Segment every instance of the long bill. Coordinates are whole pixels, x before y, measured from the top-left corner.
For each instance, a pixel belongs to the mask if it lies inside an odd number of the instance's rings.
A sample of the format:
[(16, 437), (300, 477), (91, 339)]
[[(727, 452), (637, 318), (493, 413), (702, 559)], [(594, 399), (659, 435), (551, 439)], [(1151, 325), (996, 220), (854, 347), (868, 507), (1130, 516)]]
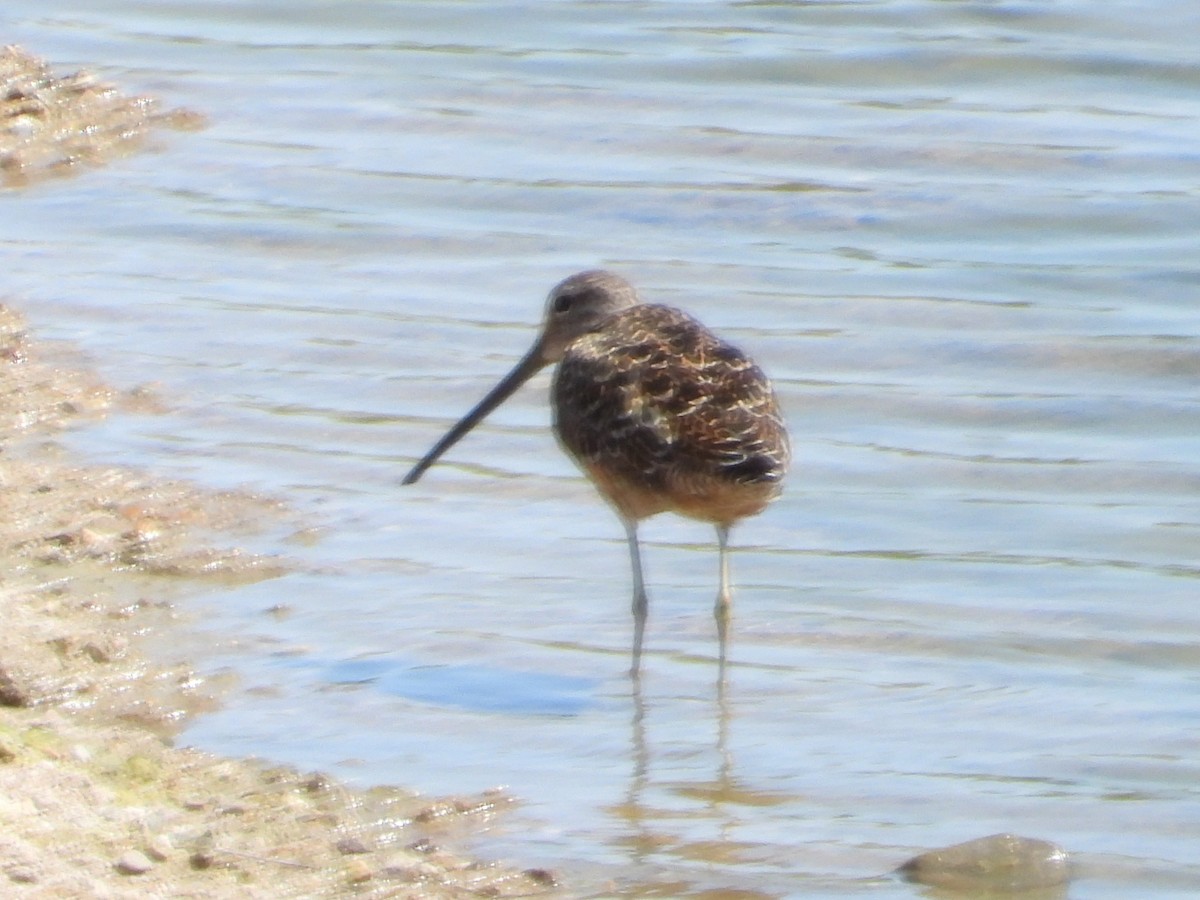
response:
[(403, 479), (402, 484), (407, 485), (416, 482), (428, 468), (491, 412), (548, 363), (543, 354), (540, 339), (506, 376), (472, 409), (439, 440)]

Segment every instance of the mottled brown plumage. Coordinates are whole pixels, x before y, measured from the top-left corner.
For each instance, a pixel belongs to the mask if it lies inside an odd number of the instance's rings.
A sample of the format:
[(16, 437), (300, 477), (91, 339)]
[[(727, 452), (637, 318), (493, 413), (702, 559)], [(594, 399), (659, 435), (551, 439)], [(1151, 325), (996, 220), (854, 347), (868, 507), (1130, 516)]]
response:
[(720, 546), (720, 589), (715, 610), (724, 662), (730, 599), (726, 544), (729, 528), (739, 519), (758, 513), (779, 494), (790, 457), (788, 437), (771, 384), (761, 370), (740, 350), (716, 337), (695, 319), (672, 307), (640, 303), (632, 286), (616, 275), (598, 270), (579, 273), (558, 284), (548, 298), (542, 333), (522, 361), (415, 466), (403, 482), (412, 483), (452, 445), (540, 368), (558, 362), (552, 393), (555, 429), (559, 441), (615, 509), (627, 529), (633, 571), (635, 628), (633, 672), (637, 674), (648, 604), (642, 580), (637, 524), (642, 519), (667, 510), (715, 524)]

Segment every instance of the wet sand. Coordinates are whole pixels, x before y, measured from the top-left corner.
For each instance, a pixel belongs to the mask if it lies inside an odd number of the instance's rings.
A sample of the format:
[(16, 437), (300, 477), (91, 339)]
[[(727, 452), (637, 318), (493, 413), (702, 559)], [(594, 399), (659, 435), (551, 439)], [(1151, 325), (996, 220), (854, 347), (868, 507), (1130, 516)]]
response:
[(0, 307), (0, 568), (5, 627), (0, 633), (0, 796), (0, 868), (8, 896), (95, 896), (103, 885), (109, 896), (268, 897), (340, 894), (398, 897), (523, 896), (547, 891), (552, 876), (479, 863), (440, 848), (446, 837), (460, 842), (509, 805), (501, 794), (430, 801), (398, 789), (352, 790), (325, 777), (173, 747), (170, 735), (181, 722), (217, 702), (218, 690), (185, 664), (165, 665), (147, 658), (145, 646), (188, 624), (178, 602), (200, 581), (241, 582), (272, 577), (286, 569), (286, 561), (264, 558), (213, 543), (276, 520), (284, 513), (274, 501), (246, 494), (212, 493), (118, 468), (90, 466), (72, 457), (54, 437), (56, 432), (146, 398), (119, 396), (30, 339), (18, 314)]
[[(214, 493), (126, 469), (91, 465), (65, 448), (55, 436), (103, 415), (152, 411), (155, 401), (146, 391), (118, 395), (63, 349), (37, 342), (17, 312), (0, 305), (0, 592), (6, 624), (0, 635), (0, 874), (5, 896), (210, 897), (330, 896), (405, 897), (528, 896), (553, 890), (551, 874), (482, 863), (445, 849), (444, 843), (461, 845), (512, 802), (502, 794), (429, 800), (397, 788), (354, 790), (327, 777), (175, 747), (171, 738), (180, 723), (219, 702), (220, 690), (184, 663), (165, 664), (148, 650), (190, 626), (183, 598), (196, 586), (267, 579), (287, 570), (287, 560), (265, 558), (236, 548), (238, 537), (288, 521), (285, 507), (273, 499), (238, 493)], [(131, 152), (154, 125), (191, 126), (201, 118), (185, 111), (160, 113), (154, 100), (126, 97), (80, 73), (57, 79), (40, 61), (14, 48), (0, 49), (0, 165), (10, 191)]]

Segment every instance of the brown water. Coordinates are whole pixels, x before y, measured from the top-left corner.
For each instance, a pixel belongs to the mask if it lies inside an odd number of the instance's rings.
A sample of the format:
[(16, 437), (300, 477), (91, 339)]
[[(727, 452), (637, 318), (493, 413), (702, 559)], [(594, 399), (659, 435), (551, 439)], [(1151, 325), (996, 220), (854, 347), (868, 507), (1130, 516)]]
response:
[[(77, 340), (117, 385), (156, 382), (174, 414), (121, 418), (76, 437), (99, 457), (286, 496), (321, 528), (322, 540), (273, 545), (302, 561), (300, 574), (200, 600), (212, 624), (213, 666), (238, 670), (246, 690), (185, 737), (197, 745), (324, 768), (364, 782), (396, 781), (433, 793), (506, 785), (525, 802), (481, 850), (561, 870), (577, 895), (915, 897), (920, 889), (880, 876), (919, 850), (1006, 830), (1060, 842), (1079, 863), (1071, 898), (1192, 897), (1200, 890), (1200, 607), (1200, 266), (1200, 107), (1196, 9), (1162, 3), (396, 3), (156, 3), (98, 0), (70, 12), (9, 0), (5, 35), (67, 70), (80, 66), (212, 117), (207, 132), (161, 137), (161, 152), (3, 199), (4, 289), (44, 334)], [(685, 307), (751, 352), (774, 377), (792, 427), (797, 463), (783, 500), (735, 532), (736, 617), (728, 690), (718, 696), (711, 611), (716, 561), (708, 527), (663, 516), (644, 528), (652, 609), (640, 690), (625, 675), (630, 634), (627, 558), (620, 526), (550, 437), (544, 377), (515, 397), (414, 488), (397, 479), (528, 347), (546, 289), (569, 272), (601, 263), (634, 279), (648, 298)]]

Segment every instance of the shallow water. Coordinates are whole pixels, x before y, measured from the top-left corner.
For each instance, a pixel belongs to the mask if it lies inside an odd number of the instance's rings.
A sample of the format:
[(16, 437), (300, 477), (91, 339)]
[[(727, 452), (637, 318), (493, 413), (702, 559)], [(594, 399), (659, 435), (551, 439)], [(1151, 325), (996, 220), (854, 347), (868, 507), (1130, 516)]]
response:
[[(244, 687), (224, 711), (195, 723), (186, 741), (438, 793), (506, 786), (524, 801), (480, 850), (562, 871), (578, 895), (919, 897), (919, 889), (880, 876), (919, 850), (1006, 830), (1057, 841), (1077, 857), (1073, 898), (1184, 897), (1199, 891), (1200, 676), (1200, 321), (1195, 238), (1200, 222), (1198, 12), (1163, 3), (565, 3), (516, 5), (371, 2), (187, 4), (102, 0), (68, 13), (10, 0), (5, 35), (66, 70), (81, 67), (212, 117), (204, 133), (160, 136), (156, 153), (3, 199), (4, 290), (43, 334), (77, 341), (118, 386), (153, 383), (174, 413), (118, 417), (73, 439), (98, 457), (288, 497), (321, 538), (263, 542), (301, 561), (295, 576), (201, 598), (213, 668), (234, 668)], [(401, 475), (528, 347), (546, 289), (569, 272), (597, 264), (623, 272), (651, 299), (685, 307), (752, 353), (774, 377), (792, 429), (797, 463), (783, 499), (734, 533), (735, 621), (728, 689), (717, 692), (712, 602), (717, 564), (708, 527), (663, 516), (644, 527), (651, 611), (641, 688), (628, 681), (628, 566), (621, 528), (549, 435), (545, 375), (507, 403), (414, 487), (400, 488)]]

